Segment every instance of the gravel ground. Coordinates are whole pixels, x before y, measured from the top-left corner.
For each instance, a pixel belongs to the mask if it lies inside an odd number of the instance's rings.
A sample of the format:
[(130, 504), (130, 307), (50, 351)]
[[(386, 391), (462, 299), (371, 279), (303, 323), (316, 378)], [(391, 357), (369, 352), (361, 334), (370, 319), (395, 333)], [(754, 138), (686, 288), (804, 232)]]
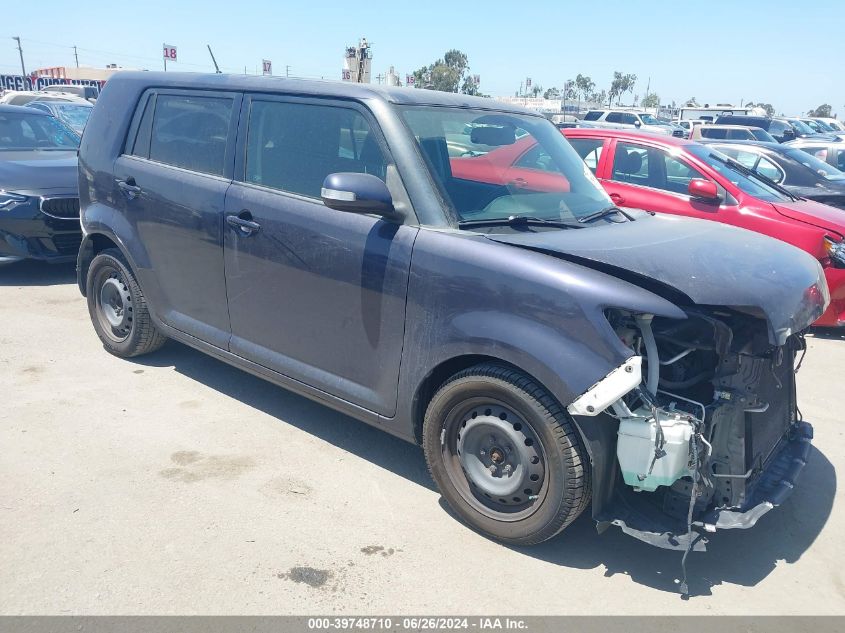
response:
[(845, 462), (845, 444), (840, 419), (845, 337), (834, 332), (815, 332), (798, 381), (801, 412), (815, 425), (816, 445), (794, 496), (751, 530), (715, 534), (709, 552), (690, 556), (691, 600), (682, 601), (677, 592), (681, 555), (648, 547), (613, 528), (599, 536), (585, 515), (554, 541), (529, 549), (509, 549), (475, 534), (450, 515), (429, 479), (420, 449), (173, 342), (153, 355), (126, 362), (106, 354), (95, 335), (71, 268), (22, 263), (0, 269), (0, 608), (2, 614), (740, 614), (845, 614), (845, 548), (841, 547), (845, 516), (836, 476)]

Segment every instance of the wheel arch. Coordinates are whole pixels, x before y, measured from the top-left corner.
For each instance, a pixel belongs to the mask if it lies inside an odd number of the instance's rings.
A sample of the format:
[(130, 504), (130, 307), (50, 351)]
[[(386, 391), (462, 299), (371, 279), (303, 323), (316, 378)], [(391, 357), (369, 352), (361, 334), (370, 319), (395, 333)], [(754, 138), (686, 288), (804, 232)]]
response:
[(135, 269), (131, 258), (128, 254), (127, 251), (116, 237), (103, 233), (89, 233), (85, 235), (80, 246), (77, 262), (77, 281), (79, 289), (82, 295), (85, 297), (87, 292), (86, 283), (88, 272), (92, 261), (101, 251), (111, 248), (116, 248), (121, 252), (131, 268)]
[(414, 392), (412, 407), (412, 418), (414, 440), (418, 445), (422, 445), (422, 430), (425, 413), (432, 398), (439, 388), (453, 376), (459, 372), (474, 366), (486, 363), (494, 364), (520, 372), (544, 389), (557, 400), (552, 391), (540, 380), (520, 366), (497, 357), (483, 354), (463, 354), (442, 361), (427, 373)]

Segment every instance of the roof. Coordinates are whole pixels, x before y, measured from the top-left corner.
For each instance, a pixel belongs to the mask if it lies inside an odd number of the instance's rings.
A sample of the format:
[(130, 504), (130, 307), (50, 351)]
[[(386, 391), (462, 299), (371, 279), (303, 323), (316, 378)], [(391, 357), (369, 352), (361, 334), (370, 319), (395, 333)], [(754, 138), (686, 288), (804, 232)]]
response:
[(22, 113), (47, 116), (51, 116), (48, 113), (35, 109), (22, 106), (4, 104), (0, 104), (0, 113), (13, 113), (24, 114)]
[(706, 145), (743, 145), (756, 147), (770, 151), (779, 153), (783, 153), (790, 148), (789, 147), (777, 142), (765, 142), (746, 139), (739, 140), (729, 139), (702, 139)]
[(106, 85), (129, 83), (141, 84), (148, 87), (176, 88), (181, 87), (221, 90), (254, 91), (301, 95), (349, 98), (359, 100), (378, 100), (401, 105), (435, 105), (457, 107), (471, 107), (536, 116), (543, 116), (535, 111), (486, 98), (423, 89), (392, 87), (336, 81), (233, 74), (219, 74), (123, 71), (114, 74)]
[(612, 138), (635, 141), (648, 141), (670, 146), (685, 146), (696, 142), (677, 137), (646, 132), (632, 131), (610, 128), (570, 128), (561, 131), (567, 137), (592, 138)]

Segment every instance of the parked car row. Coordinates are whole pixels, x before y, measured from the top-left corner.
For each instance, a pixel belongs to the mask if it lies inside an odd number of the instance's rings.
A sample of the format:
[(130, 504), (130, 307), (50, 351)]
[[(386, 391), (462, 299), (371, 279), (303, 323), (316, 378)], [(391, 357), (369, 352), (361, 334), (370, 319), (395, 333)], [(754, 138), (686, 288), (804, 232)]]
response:
[[(79, 147), (79, 219), (52, 213), (69, 192), (37, 181), (18, 186), (23, 163), (74, 151), (79, 139), (57, 119), (29, 108), (0, 108), (0, 143), (8, 169), (0, 202), (0, 256), (13, 257), (77, 255), (78, 284), (104, 349), (121, 358), (150, 353), (172, 338), (422, 446), (433, 478), (454, 512), (476, 530), (511, 545), (528, 545), (550, 539), (590, 507), (594, 520), (662, 548), (700, 550), (715, 529), (748, 528), (790, 494), (809, 453), (812, 429), (796, 409), (795, 365), (811, 323), (845, 326), (845, 211), (795, 196), (794, 155), (766, 147), (752, 159), (679, 138), (675, 130), (641, 115), (620, 121), (603, 111), (593, 121), (631, 128), (560, 129), (539, 114), (485, 99), (421, 90), (254, 77), (143, 72), (115, 74), (99, 98)], [(82, 223), (83, 240), (60, 254), (55, 236)], [(783, 186), (761, 174), (770, 164), (780, 173)], [(819, 161), (796, 161), (818, 173)]]

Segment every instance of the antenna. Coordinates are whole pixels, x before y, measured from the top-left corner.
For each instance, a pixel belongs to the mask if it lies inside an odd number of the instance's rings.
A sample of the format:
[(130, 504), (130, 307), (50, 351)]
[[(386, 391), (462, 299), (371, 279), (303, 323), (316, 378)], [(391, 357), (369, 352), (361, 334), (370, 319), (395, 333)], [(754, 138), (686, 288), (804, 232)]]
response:
[(221, 74), (221, 71), (217, 63), (211, 48), (207, 43), (207, 47), (213, 63), (217, 74)]

